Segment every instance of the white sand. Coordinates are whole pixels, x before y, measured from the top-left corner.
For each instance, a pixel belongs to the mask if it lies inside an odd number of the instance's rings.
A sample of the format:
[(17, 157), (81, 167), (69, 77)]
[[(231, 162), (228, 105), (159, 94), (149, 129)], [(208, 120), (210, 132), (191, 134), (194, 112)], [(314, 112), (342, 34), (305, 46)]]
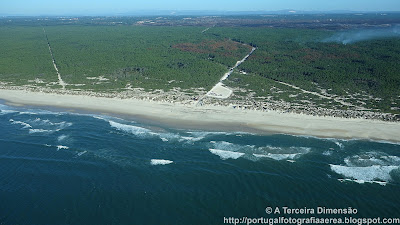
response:
[(224, 87), (223, 81), (227, 79), (233, 72), (235, 68), (236, 68), (248, 59), (248, 57), (257, 49), (253, 47), (249, 54), (245, 56), (242, 60), (238, 61), (237, 62), (227, 73), (225, 73), (218, 83), (206, 94), (206, 96), (211, 97), (223, 99), (229, 98), (232, 93), (232, 90), (225, 86)]
[(0, 90), (0, 98), (12, 103), (21, 104), (45, 106), (52, 106), (73, 109), (81, 109), (109, 113), (125, 114), (130, 115), (139, 116), (174, 125), (184, 124), (194, 128), (207, 125), (216, 128), (224, 126), (239, 130), (244, 130), (247, 128), (251, 128), (274, 133), (283, 133), (299, 135), (307, 135), (321, 137), (331, 137), (348, 139), (353, 138), (383, 140), (400, 142), (400, 123), (360, 119), (351, 119), (328, 117), (321, 117), (306, 115), (286, 113), (282, 114), (277, 112), (267, 112), (233, 109), (234, 108), (219, 106), (202, 106), (200, 107), (166, 103), (160, 103), (131, 99), (121, 99), (71, 95), (66, 95), (32, 92), (17, 90)]
[(219, 98), (224, 99), (228, 98), (232, 93), (232, 90), (226, 87), (220, 82), (212, 88), (206, 95), (209, 97)]

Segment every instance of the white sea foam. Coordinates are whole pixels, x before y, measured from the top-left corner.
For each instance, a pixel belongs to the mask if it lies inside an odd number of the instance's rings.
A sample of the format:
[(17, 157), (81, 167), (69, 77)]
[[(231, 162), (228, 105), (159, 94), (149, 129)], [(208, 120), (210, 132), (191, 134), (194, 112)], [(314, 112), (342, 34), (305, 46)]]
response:
[(174, 141), (185, 142), (183, 141), (189, 142), (191, 143), (203, 139), (201, 138), (205, 138), (201, 136), (199, 137), (182, 136), (178, 134), (172, 133), (167, 133), (159, 132), (159, 133), (152, 131), (152, 130), (137, 126), (119, 123), (111, 120), (106, 120), (108, 121), (110, 125), (118, 130), (133, 134), (134, 135), (143, 138), (147, 138), (156, 137), (160, 138), (163, 142)]
[(390, 173), (394, 170), (400, 168), (397, 166), (385, 166), (375, 165), (367, 167), (353, 167), (337, 165), (333, 165), (331, 164), (330, 166), (332, 171), (333, 171), (346, 177), (347, 178), (352, 178), (358, 181), (359, 182), (364, 182), (383, 181), (387, 182), (391, 180), (391, 178)]
[(81, 152), (77, 153), (77, 156), (81, 156), (86, 153), (88, 152), (86, 151)]
[(61, 112), (54, 112), (45, 110), (33, 109), (35, 110), (30, 110), (19, 112), (20, 115), (58, 115), (69, 114), (71, 113)]
[[(345, 139), (329, 138), (325, 138), (313, 136), (307, 135), (289, 135), (291, 136), (300, 137), (309, 139), (310, 138), (320, 140), (327, 140), (335, 142), (335, 145), (337, 141), (338, 142), (344, 147), (342, 142), (356, 141), (365, 140), (363, 139), (355, 138), (349, 139)], [(395, 142), (383, 140), (367, 139), (366, 140), (373, 142), (385, 144), (398, 145), (400, 145), (400, 142)], [(340, 147), (339, 144), (338, 146)]]
[(23, 111), (25, 112), (19, 112), (20, 115), (36, 115), (38, 114), (33, 112), (29, 112)]
[(13, 113), (17, 113), (19, 111), (11, 110), (4, 109), (0, 110), (0, 115), (4, 115)]
[(189, 131), (181, 135), (176, 133), (166, 132), (155, 132), (149, 129), (133, 125), (125, 124), (115, 121), (115, 119), (123, 121), (123, 119), (113, 117), (105, 116), (94, 115), (90, 115), (91, 117), (109, 122), (110, 125), (118, 130), (133, 134), (139, 137), (144, 138), (159, 137), (163, 142), (174, 141), (192, 143), (199, 141), (210, 135), (228, 134), (225, 132), (217, 132), (195, 131)]
[(154, 136), (158, 136), (163, 142), (174, 141), (179, 141), (181, 137), (180, 135), (172, 133), (160, 133), (150, 132), (150, 134)]
[(307, 147), (294, 147), (296, 146), (289, 147), (267, 146), (257, 147), (253, 145), (244, 145), (234, 144), (229, 142), (223, 141), (215, 142), (217, 141), (209, 141), (213, 145), (212, 149), (217, 149), (227, 151), (240, 152), (244, 154), (244, 158), (255, 161), (264, 158), (268, 158), (276, 160), (291, 160), (299, 158), (300, 156), (310, 152), (311, 149)]
[(230, 134), (226, 132), (210, 131), (188, 131), (187, 133), (191, 134), (196, 137), (200, 137), (201, 136), (203, 137), (209, 135), (217, 135)]
[(346, 157), (344, 160), (345, 165), (330, 165), (332, 171), (342, 175), (346, 178), (344, 181), (350, 181), (348, 179), (355, 182), (360, 183), (364, 183), (369, 182), (378, 183), (382, 185), (386, 182), (388, 182), (392, 179), (390, 173), (394, 170), (399, 169), (400, 163), (400, 157), (396, 156), (389, 155), (385, 153), (381, 152), (372, 151), (368, 152), (360, 153), (357, 155)]
[(165, 165), (173, 163), (174, 162), (170, 160), (158, 159), (151, 159), (151, 165)]
[(380, 140), (377, 140), (373, 142), (376, 142), (384, 144), (399, 145), (400, 145), (400, 142), (395, 142)]
[(199, 131), (191, 131), (187, 133), (193, 136), (191, 137), (184, 137), (188, 139), (188, 140), (197, 141), (201, 140), (208, 136), (215, 135), (225, 135), (230, 133), (224, 132), (215, 132)]
[(181, 143), (182, 141), (193, 142), (199, 141), (205, 138), (203, 137), (195, 137), (185, 136), (181, 136), (179, 140)]
[(338, 146), (339, 146), (340, 149), (343, 149), (344, 147), (344, 146), (341, 142), (337, 141), (334, 141), (334, 143)]
[(68, 135), (61, 135), (56, 139), (60, 142), (66, 139), (67, 137), (68, 139)]
[(69, 147), (67, 146), (58, 145), (57, 147), (57, 151), (63, 149), (69, 149)]
[(142, 136), (140, 137), (152, 135), (154, 134), (148, 129), (132, 125), (128, 125), (115, 122), (110, 120), (109, 123), (110, 125), (118, 130), (133, 134), (137, 136)]
[(116, 117), (117, 116), (102, 115), (90, 114), (86, 114), (86, 116), (89, 116), (96, 119), (101, 120), (108, 122), (113, 121), (111, 122), (120, 121), (126, 121), (122, 118)]
[(265, 154), (253, 154), (255, 157), (260, 158), (270, 158), (276, 160), (292, 160), (296, 158), (299, 154), (274, 154), (269, 153)]
[(209, 151), (213, 154), (217, 155), (222, 159), (224, 160), (229, 159), (237, 159), (244, 155), (245, 153), (230, 151), (223, 150), (217, 149), (209, 149)]
[(333, 152), (328, 150), (326, 152), (325, 150), (322, 154), (326, 156), (331, 156)]
[(96, 119), (101, 120), (108, 122), (111, 120), (109, 119), (119, 119), (119, 118), (107, 116), (105, 115), (88, 115)]
[(212, 143), (215, 149), (219, 149), (231, 151), (245, 151), (250, 153), (256, 147), (253, 145), (241, 145), (228, 142), (224, 141), (214, 142), (216, 141), (212, 141), (209, 143)]
[(60, 131), (58, 130), (53, 130), (39, 129), (29, 129), (29, 133), (31, 134), (36, 133), (51, 133), (56, 131)]
[(47, 119), (36, 118), (36, 119), (31, 122), (35, 123), (36, 125), (51, 126), (55, 126), (59, 128), (59, 129), (63, 129), (67, 127), (72, 126), (72, 123), (70, 122), (65, 121), (59, 122), (53, 122)]
[[(57, 123), (54, 123), (48, 120), (42, 120), (39, 118), (34, 119), (36, 120), (28, 120), (30, 123), (25, 122), (21, 121), (17, 121), (12, 119), (8, 120), (13, 124), (18, 124), (24, 126), (21, 128), (25, 129), (29, 129), (29, 134), (36, 133), (49, 133), (59, 131), (63, 129), (72, 125), (72, 123), (66, 122), (65, 121)], [(52, 128), (48, 130), (49, 126), (52, 126)]]
[(13, 124), (18, 124), (23, 126), (23, 128), (31, 128), (33, 127), (29, 124), (21, 121), (16, 121), (12, 119), (8, 120)]
[(108, 120), (102, 116), (96, 115), (92, 115), (93, 118), (101, 120), (104, 120), (108, 122), (110, 120)]
[(163, 142), (173, 141), (174, 140), (178, 140), (178, 142), (181, 138), (181, 136), (177, 134), (171, 133), (157, 133), (145, 128), (132, 125), (128, 125), (119, 123), (113, 121), (109, 121), (110, 125), (117, 129), (134, 135), (143, 138), (147, 138), (156, 137), (160, 138)]
[(391, 162), (400, 164), (400, 157), (396, 156), (392, 156), (388, 155), (386, 156), (381, 156), (382, 159), (386, 160)]
[(383, 181), (367, 181), (361, 180), (351, 179), (345, 178), (347, 179), (337, 179), (341, 182), (355, 182), (359, 184), (370, 183), (374, 183), (384, 186), (386, 186), (387, 182)]
[(215, 132), (197, 131), (190, 131), (185, 133), (191, 136), (183, 135), (185, 136), (179, 136), (179, 142), (185, 142), (183, 141), (190, 143), (196, 142), (201, 140), (207, 137), (207, 136), (229, 134), (225, 132)]
[(377, 152), (371, 151), (373, 152), (368, 152), (357, 154), (359, 155), (350, 156), (345, 158), (344, 161), (347, 166), (360, 167), (370, 166), (374, 165), (389, 166), (400, 166), (400, 157), (396, 156), (392, 156), (382, 152)]

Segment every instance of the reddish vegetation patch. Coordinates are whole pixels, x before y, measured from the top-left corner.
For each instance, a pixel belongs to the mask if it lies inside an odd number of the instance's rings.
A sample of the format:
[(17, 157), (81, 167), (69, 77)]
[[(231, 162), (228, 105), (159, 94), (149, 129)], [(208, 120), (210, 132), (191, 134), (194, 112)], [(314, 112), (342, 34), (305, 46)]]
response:
[[(200, 43), (182, 43), (174, 45), (171, 47), (179, 49), (183, 51), (199, 53), (204, 53), (213, 54), (217, 53), (226, 56), (235, 56), (235, 54), (238, 50), (241, 44), (230, 40), (221, 41), (207, 40), (208, 41), (203, 41)], [(249, 48), (249, 52), (252, 49), (248, 46), (245, 47)]]

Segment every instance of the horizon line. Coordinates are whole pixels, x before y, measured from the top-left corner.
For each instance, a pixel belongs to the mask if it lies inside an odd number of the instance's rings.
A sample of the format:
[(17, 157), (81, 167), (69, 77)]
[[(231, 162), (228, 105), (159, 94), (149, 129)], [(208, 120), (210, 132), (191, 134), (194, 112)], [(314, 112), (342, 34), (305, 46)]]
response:
[[(339, 14), (362, 13), (366, 14), (377, 13), (400, 13), (400, 11), (374, 10), (368, 10), (303, 10), (287, 9), (270, 11), (266, 10), (173, 10), (163, 9), (161, 10), (156, 9), (152, 10), (135, 10), (123, 12), (88, 12), (66, 13), (34, 13), (30, 14), (16, 13), (0, 13), (0, 17), (43, 17), (47, 16), (54, 17), (67, 17), (86, 16), (90, 17), (103, 16), (202, 16), (200, 15), (209, 16), (214, 16), (237, 15), (259, 15), (266, 14), (285, 15), (318, 14)], [(188, 13), (194, 13), (192, 14), (186, 14)]]

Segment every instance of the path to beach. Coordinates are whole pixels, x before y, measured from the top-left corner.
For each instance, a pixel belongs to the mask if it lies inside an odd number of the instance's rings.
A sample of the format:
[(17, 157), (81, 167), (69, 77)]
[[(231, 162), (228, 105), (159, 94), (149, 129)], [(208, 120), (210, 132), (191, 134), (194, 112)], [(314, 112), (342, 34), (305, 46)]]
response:
[(50, 43), (47, 36), (45, 29), (43, 27), (43, 31), (45, 35), (49, 50), (50, 54), (52, 58), (52, 62), (58, 76), (58, 79), (59, 83), (62, 87), (62, 89), (65, 89), (65, 85), (66, 87), (67, 83), (65, 83), (62, 79), (56, 64), (54, 56), (51, 48)]
[(343, 105), (348, 106), (354, 106), (351, 104), (336, 98), (328, 96), (323, 95), (319, 93), (305, 90), (299, 87), (286, 83), (279, 81), (275, 81), (278, 83), (291, 87), (291, 88), (299, 90), (303, 92), (303, 93), (307, 93), (310, 94), (315, 95), (321, 98), (332, 100)]
[(215, 86), (208, 92), (202, 97), (201, 97), (196, 105), (202, 105), (202, 102), (205, 97), (210, 97), (224, 99), (228, 98), (232, 93), (232, 90), (225, 86), (224, 87), (223, 81), (227, 79), (233, 72), (236, 68), (248, 59), (248, 58), (256, 49), (257, 48), (253, 47), (249, 54), (245, 56), (242, 60), (236, 62), (236, 64), (231, 68), (230, 68), (228, 72), (223, 75), (223, 76)]
[(211, 27), (209, 27), (207, 28), (200, 32), (203, 33), (209, 30)]

